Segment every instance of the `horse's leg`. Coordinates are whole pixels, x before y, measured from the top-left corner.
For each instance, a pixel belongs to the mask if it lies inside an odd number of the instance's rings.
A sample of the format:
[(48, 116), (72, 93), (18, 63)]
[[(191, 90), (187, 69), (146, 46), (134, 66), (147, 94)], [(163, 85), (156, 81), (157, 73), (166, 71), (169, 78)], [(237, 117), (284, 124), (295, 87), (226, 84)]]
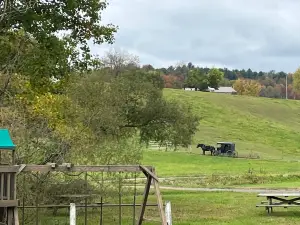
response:
[(203, 155), (205, 155), (205, 150), (203, 150)]

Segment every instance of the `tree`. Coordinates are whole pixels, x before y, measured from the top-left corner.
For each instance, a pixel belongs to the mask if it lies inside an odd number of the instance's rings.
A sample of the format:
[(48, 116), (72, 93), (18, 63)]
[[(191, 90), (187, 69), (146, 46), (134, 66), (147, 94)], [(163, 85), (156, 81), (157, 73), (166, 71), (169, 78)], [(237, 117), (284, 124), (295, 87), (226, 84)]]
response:
[(145, 64), (147, 65), (143, 65), (142, 68), (143, 69), (146, 71), (148, 71), (155, 70), (153, 66), (150, 64)]
[(293, 77), (293, 89), (295, 93), (300, 94), (300, 68), (299, 68), (294, 72)]
[(233, 86), (233, 87), (237, 92), (238, 94), (243, 95), (255, 96), (259, 96), (262, 87), (258, 82), (254, 80), (244, 79), (239, 79), (237, 80), (236, 80)]
[(171, 74), (169, 75), (164, 75), (162, 76), (164, 81), (164, 87), (167, 88), (174, 88), (174, 89), (178, 88), (182, 88), (184, 77), (182, 76), (176, 76)]
[(200, 90), (204, 90), (208, 88), (209, 82), (209, 77), (203, 72), (198, 68), (196, 68), (191, 70), (190, 70), (187, 78), (185, 82), (185, 86), (188, 87), (192, 88), (196, 88)]
[(50, 78), (65, 79), (69, 75), (72, 69), (68, 61), (70, 54), (73, 50), (71, 46), (66, 46), (64, 41), (56, 38), (49, 38), (47, 43), (53, 43), (53, 48), (47, 48), (43, 43), (39, 43), (28, 34), (27, 34), (22, 30), (18, 31), (10, 31), (0, 37), (0, 47), (1, 51), (0, 60), (0, 73), (3, 80), (3, 85), (0, 86), (0, 102), (3, 100), (4, 94), (9, 90), (11, 81), (17, 74), (24, 76), (27, 76), (33, 90), (39, 93), (43, 92), (44, 93), (50, 91), (59, 91), (54, 89), (53, 83)]
[[(101, 11), (106, 8), (107, 3), (101, 0), (87, 1), (70, 0), (70, 1), (59, 0), (55, 1), (50, 0), (40, 1), (33, 0), (33, 1), (22, 0), (18, 1), (2, 1), (0, 5), (0, 12), (2, 13), (0, 18), (1, 46), (0, 73), (4, 74), (6, 78), (3, 86), (0, 91), (0, 99), (8, 87), (13, 74), (20, 73), (31, 77), (30, 81), (32, 85), (40, 90), (48, 91), (48, 85), (51, 85), (50, 78), (53, 77), (60, 79), (75, 71), (85, 72), (98, 65), (99, 61), (91, 55), (88, 41), (93, 40), (95, 44), (100, 44), (104, 42), (112, 43), (114, 39), (114, 34), (118, 28), (110, 24), (106, 25), (101, 24)], [(63, 34), (63, 37), (59, 37), (58, 33)]]
[(220, 83), (224, 76), (224, 73), (220, 71), (220, 70), (216, 68), (212, 68), (212, 70), (211, 68), (208, 74), (208, 78), (209, 86), (213, 88), (217, 88), (219, 87), (219, 83)]
[(219, 84), (219, 85), (227, 87), (232, 87), (232, 86), (234, 82), (235, 81), (232, 81), (226, 78), (225, 78), (221, 80)]
[(47, 37), (51, 37), (60, 32), (69, 32), (70, 41), (80, 44), (83, 55), (86, 60), (90, 57), (90, 50), (87, 43), (89, 40), (93, 39), (94, 43), (99, 44), (106, 42), (113, 43), (113, 34), (117, 31), (117, 27), (110, 24), (106, 25), (101, 24), (101, 12), (106, 8), (108, 3), (106, 1), (96, 0), (91, 1), (75, 0), (66, 1), (62, 0), (52, 1), (53, 0), (37, 1), (20, 0), (18, 1), (1, 1), (3, 2), (0, 6), (0, 12), (3, 12), (0, 22), (1, 33), (12, 29), (23, 30), (27, 33), (31, 34), (38, 42), (42, 42), (47, 41)]
[[(176, 145), (187, 145), (197, 130), (199, 119), (189, 108), (177, 102), (171, 102), (164, 99), (161, 89), (153, 84), (147, 77), (144, 71), (140, 70), (135, 70), (124, 73), (113, 79), (109, 83), (101, 81), (101, 76), (86, 76), (78, 80), (71, 88), (69, 92), (70, 97), (82, 111), (80, 115), (85, 126), (90, 128), (95, 135), (100, 140), (108, 140), (106, 139), (116, 140), (124, 138), (134, 138), (137, 134), (141, 143), (147, 143), (151, 140), (162, 142), (169, 141)], [(184, 136), (184, 138), (175, 138), (175, 136), (179, 137)]]
[(189, 70), (193, 69), (195, 66), (191, 63), (193, 62), (189, 62), (187, 66)]
[(104, 66), (110, 68), (112, 76), (117, 76), (119, 75), (127, 69), (130, 69), (139, 67), (139, 59), (137, 56), (130, 54), (126, 51), (122, 50), (112, 49), (110, 51), (106, 52), (105, 56), (102, 58), (102, 62)]

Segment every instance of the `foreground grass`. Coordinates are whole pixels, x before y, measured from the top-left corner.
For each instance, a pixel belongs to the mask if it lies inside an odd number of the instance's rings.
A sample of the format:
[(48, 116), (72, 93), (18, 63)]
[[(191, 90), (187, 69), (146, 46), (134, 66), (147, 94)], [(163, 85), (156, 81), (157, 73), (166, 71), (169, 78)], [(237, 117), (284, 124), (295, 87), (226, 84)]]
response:
[[(163, 191), (163, 199), (171, 201), (173, 222), (174, 225), (196, 225), (200, 224), (215, 225), (225, 224), (240, 225), (274, 224), (279, 225), (298, 224), (300, 213), (299, 209), (295, 208), (290, 209), (278, 208), (275, 209), (272, 215), (268, 216), (266, 213), (264, 208), (256, 208), (255, 206), (261, 199), (257, 198), (256, 194), (228, 193), (224, 193), (216, 192), (212, 193), (206, 192), (190, 192), (168, 191)], [(43, 225), (59, 225), (68, 224), (67, 222), (68, 214), (65, 212), (54, 218), (49, 216), (44, 216), (42, 222)], [(118, 217), (118, 209), (108, 209), (105, 213), (105, 220), (104, 224), (112, 225), (119, 224)], [(143, 223), (146, 225), (155, 225), (160, 223), (152, 221), (158, 221), (159, 219), (157, 208), (147, 209), (145, 216), (147, 220)], [(133, 224), (132, 217), (132, 209), (128, 209), (123, 212), (123, 224)], [(88, 224), (99, 224), (99, 211), (94, 210), (94, 213), (89, 215)], [(78, 220), (78, 224), (83, 224), (84, 219), (82, 215), (79, 215)], [(151, 202), (155, 202), (152, 196), (149, 200)]]
[(190, 192), (186, 193), (178, 192), (164, 192), (164, 198), (169, 200), (172, 202), (173, 216), (175, 222), (174, 224), (188, 225), (205, 224), (232, 224), (236, 225), (241, 224), (253, 225), (262, 224), (292, 224), (297, 223), (300, 215), (299, 209), (275, 209), (273, 216), (267, 216), (263, 208), (256, 208), (255, 205), (262, 199), (258, 199), (255, 194), (227, 193), (205, 193), (201, 192), (197, 193)]
[(300, 162), (292, 161), (293, 162), (286, 161), (268, 160), (248, 159), (244, 159), (224, 157), (217, 157), (206, 155), (205, 156), (198, 154), (191, 154), (183, 152), (167, 152), (151, 150), (144, 152), (143, 164), (148, 165), (152, 165), (156, 167), (157, 172), (160, 177), (171, 176), (194, 176), (206, 174), (206, 175), (217, 174), (246, 174), (252, 171), (252, 173), (269, 174), (275, 174), (296, 173), (300, 171)]
[(219, 141), (231, 141), (236, 143), (236, 147), (239, 154), (258, 154), (261, 158), (268, 159), (272, 158), (281, 159), (294, 159), (300, 157), (300, 144), (299, 140), (300, 130), (300, 101), (262, 98), (211, 93), (198, 92), (169, 89), (165, 89), (164, 93), (167, 98), (179, 100), (185, 102), (190, 105), (197, 114), (202, 118), (200, 128), (194, 139), (193, 151), (197, 151), (195, 147), (196, 143), (202, 143), (214, 145)]

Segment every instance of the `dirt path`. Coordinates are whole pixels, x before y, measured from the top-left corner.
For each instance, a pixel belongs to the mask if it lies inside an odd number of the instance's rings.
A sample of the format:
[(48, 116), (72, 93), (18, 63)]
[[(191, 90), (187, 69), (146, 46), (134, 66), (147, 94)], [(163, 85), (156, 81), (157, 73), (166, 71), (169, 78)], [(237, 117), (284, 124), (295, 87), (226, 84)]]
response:
[[(169, 186), (165, 186), (161, 185), (159, 186), (161, 190), (174, 190), (192, 192), (190, 191), (197, 192), (231, 192), (250, 193), (262, 193), (266, 192), (279, 193), (285, 192), (283, 193), (289, 193), (300, 192), (300, 187), (299, 189), (293, 188), (286, 189), (282, 188), (275, 189), (273, 188), (254, 188), (256, 187), (250, 188), (242, 188), (244, 187), (236, 188), (195, 188), (183, 187)], [(144, 189), (144, 186), (138, 185), (135, 187), (139, 188)], [(150, 188), (153, 189), (153, 186)], [(135, 186), (131, 186), (129, 187), (133, 187)]]
[[(209, 188), (201, 187), (197, 188), (193, 187), (188, 187), (168, 186), (160, 185), (160, 189), (163, 190), (173, 190), (184, 191), (191, 192), (189, 191), (200, 192), (231, 192), (250, 193), (254, 193), (273, 192), (277, 192), (275, 193), (282, 192), (287, 193), (300, 192), (300, 188), (267, 188), (251, 187), (247, 187), (227, 188)], [(196, 176), (166, 177), (160, 177), (159, 180), (161, 181), (179, 179), (189, 179), (194, 178), (201, 179), (205, 178), (205, 175), (198, 175), (200, 176)], [(147, 178), (136, 178), (137, 182), (139, 180), (144, 180)], [(139, 188), (143, 188), (145, 187), (138, 184), (137, 187)], [(134, 181), (134, 179), (130, 178), (128, 179), (124, 179)], [(132, 187), (134, 186), (130, 185), (128, 185)]]
[(299, 192), (300, 190), (300, 189), (277, 189), (259, 188), (196, 188), (178, 187), (164, 186), (160, 186), (160, 189), (165, 190), (173, 190), (186, 191), (211, 192), (233, 192), (252, 193), (271, 192), (282, 192), (286, 193)]

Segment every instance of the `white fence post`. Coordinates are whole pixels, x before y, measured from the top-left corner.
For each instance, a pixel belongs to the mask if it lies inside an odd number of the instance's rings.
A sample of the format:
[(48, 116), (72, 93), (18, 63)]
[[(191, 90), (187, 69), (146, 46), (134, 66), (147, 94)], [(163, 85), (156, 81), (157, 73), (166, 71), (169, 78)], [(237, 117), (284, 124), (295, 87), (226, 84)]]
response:
[(76, 207), (75, 203), (70, 203), (70, 225), (76, 225)]
[(172, 220), (171, 209), (171, 205), (170, 201), (167, 201), (166, 204), (165, 209), (165, 213), (166, 217), (167, 225), (172, 225)]

